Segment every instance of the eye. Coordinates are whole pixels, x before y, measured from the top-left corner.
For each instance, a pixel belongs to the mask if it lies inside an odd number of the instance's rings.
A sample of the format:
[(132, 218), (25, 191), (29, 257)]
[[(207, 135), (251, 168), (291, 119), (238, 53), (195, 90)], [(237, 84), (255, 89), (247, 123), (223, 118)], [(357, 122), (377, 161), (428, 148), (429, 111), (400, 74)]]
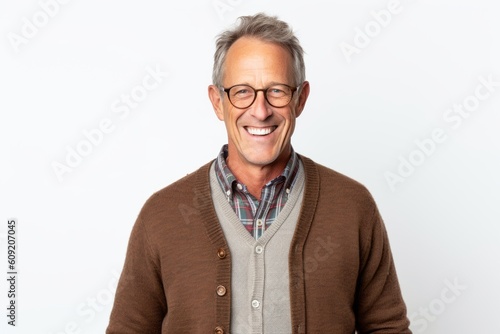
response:
[(250, 87), (246, 86), (236, 86), (232, 88), (230, 92), (231, 96), (235, 97), (236, 98), (245, 98), (253, 96), (254, 92), (253, 91)]
[(289, 94), (288, 90), (286, 87), (278, 86), (273, 86), (268, 89), (267, 94), (271, 97), (278, 98), (286, 96)]
[(236, 93), (233, 94), (237, 95), (248, 94), (249, 92), (249, 90), (245, 88), (241, 88), (243, 89), (240, 89), (234, 92)]

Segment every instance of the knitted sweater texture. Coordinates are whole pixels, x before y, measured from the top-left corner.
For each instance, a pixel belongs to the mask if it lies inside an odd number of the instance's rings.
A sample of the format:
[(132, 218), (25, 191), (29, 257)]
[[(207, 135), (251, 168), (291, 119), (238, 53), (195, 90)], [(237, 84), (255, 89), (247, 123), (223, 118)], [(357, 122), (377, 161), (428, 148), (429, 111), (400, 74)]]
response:
[[(405, 304), (402, 298), (385, 227), (372, 197), (364, 187), (351, 179), (301, 156), (305, 175), (305, 186), (299, 217), (289, 249), (288, 257), (291, 325), (292, 333), (351, 334), (356, 331), (360, 334), (403, 334), (410, 333)], [(208, 333), (223, 334), (230, 332), (231, 306), (231, 268), (232, 256), (216, 214), (210, 189), (209, 171), (211, 162), (198, 170), (154, 194), (145, 204), (138, 217), (131, 234), (124, 267), (118, 285), (107, 334), (160, 334), (175, 333), (204, 334)]]

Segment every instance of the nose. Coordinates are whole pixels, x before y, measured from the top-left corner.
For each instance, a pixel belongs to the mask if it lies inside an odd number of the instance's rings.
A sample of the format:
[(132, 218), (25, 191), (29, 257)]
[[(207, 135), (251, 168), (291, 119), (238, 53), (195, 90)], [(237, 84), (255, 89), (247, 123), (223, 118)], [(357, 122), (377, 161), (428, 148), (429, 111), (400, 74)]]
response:
[[(250, 108), (250, 113), (251, 115), (259, 120), (263, 121), (267, 119), (272, 113), (271, 107), (267, 102), (265, 98), (265, 92), (263, 91), (257, 91), (256, 94), (257, 94), (256, 98), (254, 102)], [(258, 93), (263, 93), (261, 94)]]

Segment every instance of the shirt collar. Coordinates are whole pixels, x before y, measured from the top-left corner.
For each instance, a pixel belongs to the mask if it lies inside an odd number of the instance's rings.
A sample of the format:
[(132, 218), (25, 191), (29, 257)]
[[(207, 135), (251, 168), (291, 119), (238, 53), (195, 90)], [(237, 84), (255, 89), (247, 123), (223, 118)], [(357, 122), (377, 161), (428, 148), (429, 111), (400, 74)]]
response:
[[(227, 144), (224, 144), (215, 161), (215, 171), (218, 181), (226, 195), (230, 196), (234, 188), (233, 188), (238, 181), (229, 168), (226, 163), (228, 152)], [(278, 182), (285, 181), (285, 189), (291, 190), (299, 167), (298, 156), (292, 148), (291, 156), (282, 173), (277, 177), (266, 184), (268, 186)]]

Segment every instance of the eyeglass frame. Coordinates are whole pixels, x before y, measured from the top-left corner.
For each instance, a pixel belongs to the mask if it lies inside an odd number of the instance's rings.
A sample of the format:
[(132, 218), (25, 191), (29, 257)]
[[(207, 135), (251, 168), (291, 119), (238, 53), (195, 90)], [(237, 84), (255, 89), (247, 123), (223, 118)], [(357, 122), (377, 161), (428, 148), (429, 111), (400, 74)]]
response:
[[(298, 90), (302, 83), (295, 87), (285, 84), (277, 83), (266, 88), (261, 89), (257, 89), (247, 84), (237, 84), (227, 88), (220, 86), (218, 87), (227, 94), (228, 99), (232, 106), (238, 109), (247, 109), (253, 105), (257, 97), (258, 92), (262, 91), (265, 99), (268, 104), (275, 108), (283, 108), (290, 104), (293, 98), (294, 93)], [(236, 86), (245, 86), (250, 88), (255, 92), (252, 102), (248, 106), (244, 107), (238, 107), (234, 105), (230, 98), (229, 91)], [(267, 96), (267, 91), (271, 88), (276, 85), (280, 85), (288, 87), (291, 91), (290, 99), (285, 105), (278, 107), (272, 104), (269, 100)]]

